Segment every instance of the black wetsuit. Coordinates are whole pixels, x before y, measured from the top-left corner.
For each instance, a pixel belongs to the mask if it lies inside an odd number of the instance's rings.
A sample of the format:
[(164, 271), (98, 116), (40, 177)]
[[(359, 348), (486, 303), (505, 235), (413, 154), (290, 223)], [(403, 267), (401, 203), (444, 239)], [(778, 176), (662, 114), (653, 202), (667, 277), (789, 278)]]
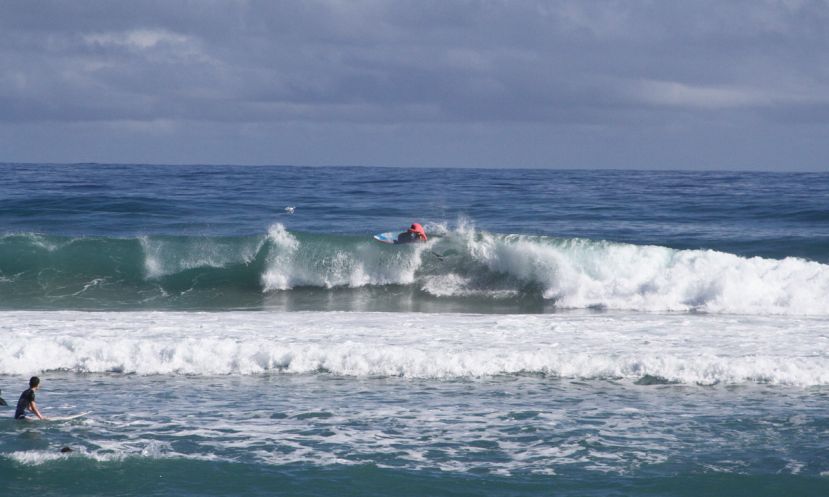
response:
[(24, 419), (26, 410), (28, 409), (35, 400), (35, 393), (33, 389), (29, 388), (22, 393), (19, 399), (16, 410), (15, 415), (15, 419)]
[(396, 244), (402, 244), (416, 242), (420, 240), (419, 236), (414, 232), (409, 231), (398, 234)]

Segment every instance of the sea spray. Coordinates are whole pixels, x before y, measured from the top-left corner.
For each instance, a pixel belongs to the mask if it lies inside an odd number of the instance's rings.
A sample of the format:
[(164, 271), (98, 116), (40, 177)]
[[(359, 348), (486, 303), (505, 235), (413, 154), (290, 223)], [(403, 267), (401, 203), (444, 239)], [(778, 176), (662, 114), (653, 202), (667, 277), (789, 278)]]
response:
[(308, 234), (298, 237), (290, 233), (280, 224), (274, 224), (269, 230), (268, 239), (270, 244), (266, 267), (262, 280), (263, 291), (290, 290), (296, 287), (314, 287), (323, 289), (385, 285), (401, 285), (412, 284), (415, 280), (415, 274), (419, 267), (422, 253), (428, 246), (407, 246), (393, 252), (368, 239), (352, 237), (336, 237)]

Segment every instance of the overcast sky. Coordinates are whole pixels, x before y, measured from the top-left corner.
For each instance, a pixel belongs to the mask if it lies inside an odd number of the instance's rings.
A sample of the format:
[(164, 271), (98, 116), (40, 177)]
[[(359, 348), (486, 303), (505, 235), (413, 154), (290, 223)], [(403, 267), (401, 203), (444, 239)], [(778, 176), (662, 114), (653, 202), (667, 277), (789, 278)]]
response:
[(829, 0), (568, 1), (207, 1), (26, 1), (0, 0), (0, 162), (90, 162), (678, 169), (829, 170)]

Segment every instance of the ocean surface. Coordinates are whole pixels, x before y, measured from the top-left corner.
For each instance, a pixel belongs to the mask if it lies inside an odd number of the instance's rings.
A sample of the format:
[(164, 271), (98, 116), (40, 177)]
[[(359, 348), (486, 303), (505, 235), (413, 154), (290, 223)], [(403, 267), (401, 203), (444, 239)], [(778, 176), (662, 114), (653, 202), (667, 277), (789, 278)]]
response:
[[(0, 479), (8, 495), (69, 496), (335, 495), (408, 496), (829, 496), (829, 173), (667, 172), (201, 166), (0, 164), (0, 395), (12, 405), (0, 408)], [(87, 415), (70, 421), (13, 421), (13, 406), (32, 374), (43, 380), (36, 399), (45, 416)], [(412, 222), (422, 223), (430, 237), (426, 244), (388, 245), (373, 241), (372, 234), (403, 231)]]

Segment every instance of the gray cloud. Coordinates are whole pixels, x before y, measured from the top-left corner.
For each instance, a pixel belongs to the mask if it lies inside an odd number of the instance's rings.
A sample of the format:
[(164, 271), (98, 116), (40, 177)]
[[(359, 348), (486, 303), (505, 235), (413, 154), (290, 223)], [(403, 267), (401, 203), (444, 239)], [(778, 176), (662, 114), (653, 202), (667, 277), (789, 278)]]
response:
[[(430, 148), (430, 144), (415, 143), (424, 126), (451, 130), (461, 140), (499, 140), (506, 149), (529, 129), (539, 136), (558, 134), (572, 137), (563, 144), (617, 143), (616, 153), (594, 157), (583, 151), (567, 152), (576, 166), (619, 166), (620, 157), (645, 167), (658, 166), (659, 149), (629, 147), (647, 133), (664, 140), (683, 132), (690, 142), (709, 143), (708, 127), (755, 129), (758, 136), (774, 132), (774, 126), (818, 126), (825, 132), (829, 120), (829, 5), (826, 1), (527, 1), (308, 1), (280, 2), (239, 0), (175, 2), (13, 2), (0, 7), (0, 119), (7, 142), (34, 140), (39, 132), (88, 129), (111, 136), (140, 135), (142, 144), (161, 143), (176, 136), (184, 144), (174, 153), (138, 156), (157, 161), (179, 160), (185, 147), (211, 136), (227, 136), (226, 126), (252, 126), (294, 136), (315, 136), (309, 147), (330, 146), (331, 153), (317, 151), (305, 160), (312, 164), (339, 153), (344, 162), (362, 162), (361, 155), (345, 145), (362, 133), (392, 136), (397, 148), (364, 155), (366, 161), (402, 164), (398, 150)], [(225, 143), (229, 150), (259, 150), (258, 154), (229, 156), (230, 162), (283, 162), (285, 145), (254, 142), (248, 137)], [(477, 154), (434, 138), (428, 162), (476, 166)], [(560, 164), (550, 157), (556, 139), (545, 145), (523, 143), (538, 152), (526, 165)], [(727, 155), (752, 159), (755, 154), (720, 144), (723, 167)], [(113, 149), (97, 159), (119, 160)], [(122, 155), (134, 158), (136, 150), (124, 147)], [(160, 138), (152, 129), (166, 130)], [(807, 167), (820, 167), (814, 159)]]

